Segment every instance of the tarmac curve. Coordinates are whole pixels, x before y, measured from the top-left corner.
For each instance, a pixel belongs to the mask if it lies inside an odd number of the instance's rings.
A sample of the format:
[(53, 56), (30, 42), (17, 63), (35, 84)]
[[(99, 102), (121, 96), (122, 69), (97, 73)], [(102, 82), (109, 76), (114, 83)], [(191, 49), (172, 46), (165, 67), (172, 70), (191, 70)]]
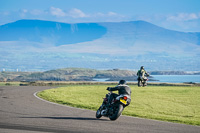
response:
[(66, 106), (54, 104), (47, 102), (36, 97), (34, 95), (36, 92), (51, 88), (52, 87), (28, 86), (21, 87), (17, 86), (0, 86), (0, 133), (56, 133), (98, 133), (102, 132), (111, 133), (165, 133), (196, 133), (200, 132), (200, 126), (193, 126), (189, 125), (172, 123), (153, 120), (144, 119), (133, 117), (121, 116), (115, 121), (111, 121), (107, 118), (103, 116), (100, 120), (95, 118), (95, 111), (74, 108)]

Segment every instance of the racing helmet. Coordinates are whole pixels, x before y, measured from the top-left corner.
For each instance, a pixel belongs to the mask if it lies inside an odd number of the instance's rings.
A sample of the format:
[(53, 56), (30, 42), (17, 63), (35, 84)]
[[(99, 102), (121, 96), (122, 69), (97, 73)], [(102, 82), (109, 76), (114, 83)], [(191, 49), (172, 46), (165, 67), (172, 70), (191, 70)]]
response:
[(119, 84), (126, 84), (126, 81), (125, 80), (121, 80), (120, 79)]

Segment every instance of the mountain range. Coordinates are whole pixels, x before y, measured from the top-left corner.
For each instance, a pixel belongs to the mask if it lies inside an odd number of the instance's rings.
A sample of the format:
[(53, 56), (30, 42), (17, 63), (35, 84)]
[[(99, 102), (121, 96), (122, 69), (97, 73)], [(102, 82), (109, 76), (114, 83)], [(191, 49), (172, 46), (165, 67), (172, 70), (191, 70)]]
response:
[(38, 20), (20, 20), (15, 22), (6, 24), (0, 26), (0, 69), (4, 71), (8, 70), (23, 71), (42, 71), (61, 68), (72, 67), (79, 67), (99, 69), (111, 69), (115, 68), (136, 70), (143, 64), (147, 70), (170, 70), (193, 71), (199, 71), (200, 65), (200, 32), (182, 32), (166, 29), (144, 21), (118, 22), (84, 23), (66, 23)]

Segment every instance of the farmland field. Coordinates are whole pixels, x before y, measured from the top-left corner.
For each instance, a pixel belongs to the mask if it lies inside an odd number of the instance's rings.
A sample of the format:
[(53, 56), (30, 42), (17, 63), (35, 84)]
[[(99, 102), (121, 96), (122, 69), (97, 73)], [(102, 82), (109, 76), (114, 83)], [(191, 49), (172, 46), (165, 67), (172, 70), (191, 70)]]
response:
[[(130, 105), (123, 110), (123, 115), (125, 115), (143, 118), (153, 119), (172, 122), (181, 123), (200, 126), (200, 87), (196, 86), (149, 86), (144, 88), (135, 86), (136, 85), (130, 85), (132, 92), (132, 101)], [(106, 89), (109, 85), (69, 85), (67, 86), (43, 91), (37, 94), (40, 97), (49, 101), (80, 108), (88, 109), (93, 110), (97, 110), (102, 103), (102, 99), (108, 91)]]

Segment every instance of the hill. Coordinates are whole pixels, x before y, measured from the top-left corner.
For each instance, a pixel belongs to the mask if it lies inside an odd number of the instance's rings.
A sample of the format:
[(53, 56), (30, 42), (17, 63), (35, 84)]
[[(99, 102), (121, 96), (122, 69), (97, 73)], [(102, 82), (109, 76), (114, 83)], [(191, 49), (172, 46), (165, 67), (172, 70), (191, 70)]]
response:
[(80, 67), (96, 69), (108, 69), (112, 68), (129, 69), (137, 70), (142, 64), (149, 70), (164, 70), (187, 71), (199, 71), (200, 65), (200, 33), (196, 32), (192, 33), (181, 32), (165, 29), (144, 21), (119, 22), (91, 23), (75, 23), (71, 24), (56, 22), (37, 20), (19, 20), (19, 21), (3, 25), (0, 26), (0, 47), (1, 45), (0, 54), (1, 57), (0, 62), (0, 69), (28, 71), (43, 71), (60, 68), (71, 67)]
[(0, 41), (22, 41), (35, 42), (43, 44), (47, 44), (56, 46), (70, 44), (78, 43), (82, 42), (91, 41), (99, 38), (106, 33), (106, 28), (95, 23), (88, 23), (70, 24), (55, 22), (48, 21), (32, 20), (20, 20), (15, 22), (0, 26), (0, 35), (1, 33)]
[(100, 70), (81, 68), (65, 68), (63, 69), (59, 69), (42, 72), (1, 72), (0, 75), (0, 81), (92, 81), (96, 78), (101, 79), (101, 78), (105, 78), (109, 80), (113, 80), (117, 81), (121, 79), (131, 80), (135, 80), (137, 79), (136, 72), (127, 70), (121, 70), (117, 69), (111, 70)]
[[(0, 81), (48, 81), (93, 81), (98, 80), (117, 81), (124, 79), (128, 81), (137, 81), (137, 71), (125, 70), (116, 69), (102, 70), (91, 69), (83, 68), (64, 68), (60, 69), (52, 70), (41, 72), (0, 72)], [(200, 72), (194, 72), (174, 71), (149, 71), (150, 76), (149, 79), (151, 81), (157, 81), (157, 79), (154, 79), (153, 75), (200, 75)]]

